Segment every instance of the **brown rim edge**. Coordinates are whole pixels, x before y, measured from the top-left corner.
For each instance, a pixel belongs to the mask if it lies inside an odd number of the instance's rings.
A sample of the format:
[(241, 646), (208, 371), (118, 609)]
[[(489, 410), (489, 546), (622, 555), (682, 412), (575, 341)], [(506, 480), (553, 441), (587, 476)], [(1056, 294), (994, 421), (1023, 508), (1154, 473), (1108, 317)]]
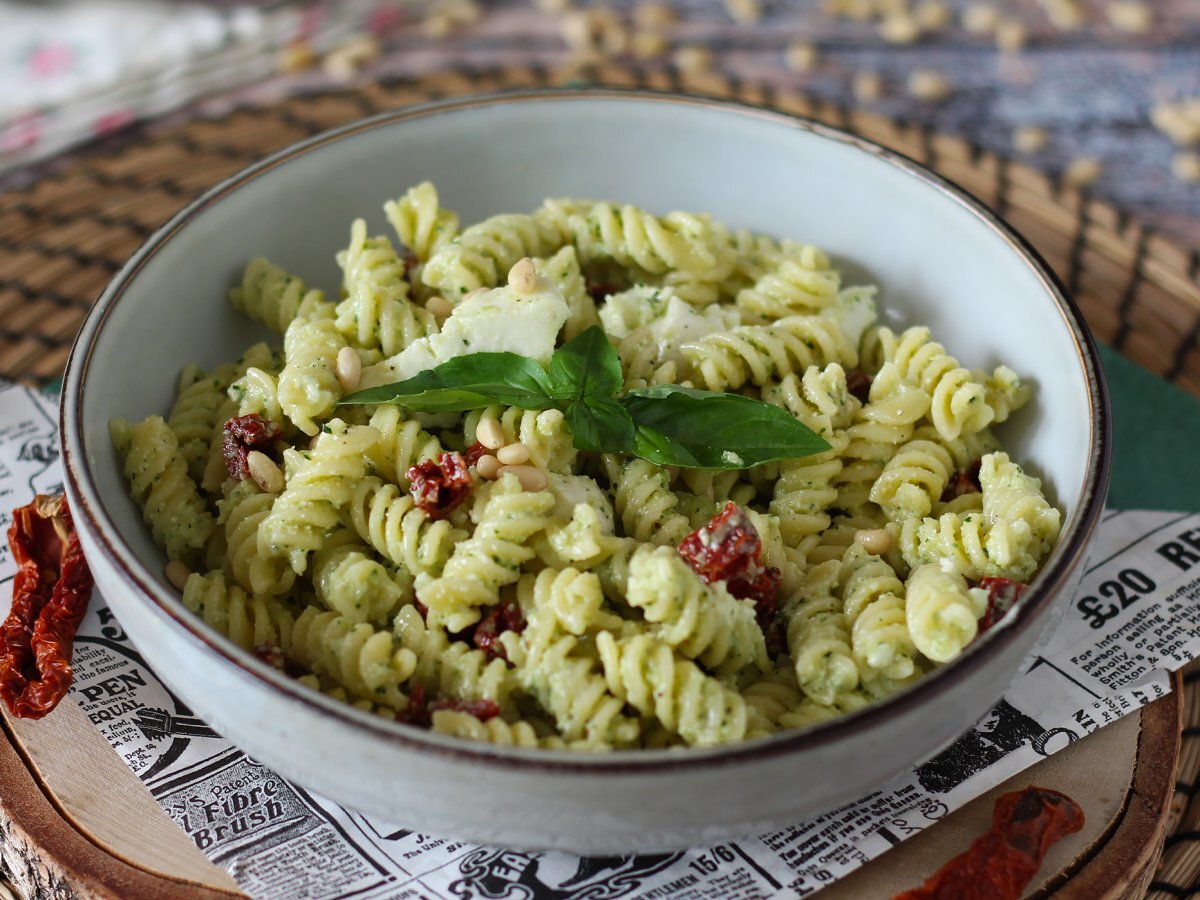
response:
[(1125, 805), (1119, 817), (1096, 842), (1097, 851), (1064, 870), (1054, 882), (1032, 896), (1031, 900), (1039, 900), (1052, 896), (1059, 900), (1118, 900), (1144, 896), (1160, 862), (1167, 831), (1169, 808), (1174, 795), (1176, 772), (1181, 744), (1181, 727), (1187, 698), (1181, 672), (1171, 675), (1171, 694), (1142, 708), (1134, 769), (1125, 796)]
[[(401, 746), (479, 763), (577, 774), (648, 773), (660, 770), (729, 765), (828, 743), (874, 728), (876, 724), (933, 699), (951, 674), (967, 675), (1014, 638), (1024, 624), (1052, 604), (1081, 560), (1103, 510), (1111, 460), (1111, 427), (1107, 388), (1093, 339), (1078, 308), (1040, 254), (1008, 224), (967, 191), (906, 156), (870, 140), (806, 118), (739, 101), (637, 89), (599, 88), (595, 89), (543, 89), (440, 101), (388, 112), (332, 129), (279, 151), (209, 189), (150, 236), (112, 280), (83, 323), (67, 363), (60, 416), (64, 468), (69, 489), (96, 534), (106, 557), (151, 601), (151, 608), (177, 625), (195, 642), (234, 665), (244, 678), (266, 682), (325, 717), (347, 723)], [(484, 105), (563, 101), (639, 100), (703, 107), (764, 119), (783, 126), (805, 130), (879, 158), (948, 197), (974, 215), (1019, 255), (1053, 298), (1074, 342), (1089, 388), (1092, 438), (1084, 484), (1076, 503), (1078, 512), (1023, 604), (981, 639), (974, 649), (908, 689), (856, 713), (798, 732), (681, 754), (664, 751), (619, 751), (601, 758), (579, 758), (569, 752), (469, 746), (374, 717), (304, 688), (213, 632), (160, 589), (124, 544), (109, 537), (117, 532), (101, 508), (81, 451), (78, 462), (71, 444), (85, 445), (77, 426), (81, 418), (94, 337), (134, 276), (187, 222), (232, 191), (294, 157), (363, 131), (405, 121)]]

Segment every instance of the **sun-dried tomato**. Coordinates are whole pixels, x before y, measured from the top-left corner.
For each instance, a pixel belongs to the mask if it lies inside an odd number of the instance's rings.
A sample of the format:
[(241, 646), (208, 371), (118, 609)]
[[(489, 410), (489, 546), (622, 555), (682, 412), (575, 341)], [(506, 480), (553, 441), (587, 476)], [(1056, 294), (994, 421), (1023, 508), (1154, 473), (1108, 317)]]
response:
[(1020, 599), (1028, 585), (1024, 583), (1001, 577), (983, 577), (978, 583), (978, 587), (987, 591), (988, 595), (987, 610), (979, 622), (979, 632), (984, 631), (996, 624)]
[(526, 625), (521, 609), (513, 600), (505, 600), (495, 607), (476, 625), (470, 641), (490, 659), (500, 658), (508, 661), (505, 649), (498, 636), (507, 631), (522, 632)]
[(428, 607), (422, 602), (416, 594), (414, 594), (413, 601), (413, 605), (421, 617), (423, 621), (427, 620), (429, 611)]
[(1077, 803), (1064, 794), (1048, 789), (1031, 786), (1021, 791), (1007, 793), (996, 799), (992, 828), (973, 843), (967, 851), (949, 861), (920, 887), (897, 895), (893, 900), (1019, 900), (1050, 847), (1060, 839), (1082, 829), (1085, 816)]
[(585, 289), (590, 298), (596, 303), (604, 302), (608, 296), (620, 290), (620, 287), (616, 283), (605, 281), (593, 281), (589, 280), (585, 282)]
[(719, 580), (728, 580), (749, 574), (760, 565), (762, 545), (756, 530), (745, 511), (730, 500), (721, 511), (703, 526), (690, 534), (679, 545), (678, 551), (695, 571), (708, 583)]
[(980, 493), (982, 489), (980, 484), (979, 477), (981, 466), (981, 460), (976, 460), (967, 470), (955, 472), (952, 476), (940, 499), (944, 502), (948, 502), (961, 496), (972, 493)]
[(420, 265), (420, 260), (412, 250), (405, 246), (401, 245), (398, 249), (404, 265), (404, 272), (405, 278), (411, 280), (413, 271)]
[(227, 470), (233, 479), (242, 480), (248, 476), (247, 456), (251, 450), (260, 449), (268, 445), (282, 434), (281, 426), (264, 418), (260, 414), (251, 414), (231, 418), (224, 423), (222, 441), (222, 449)]
[(726, 581), (726, 587), (730, 594), (739, 599), (750, 599), (754, 601), (758, 623), (765, 633), (776, 615), (778, 604), (778, 595), (782, 574), (777, 567), (760, 567), (752, 577), (741, 575)]
[(500, 715), (499, 706), (494, 701), (487, 699), (472, 700), (451, 698), (429, 701), (425, 686), (418, 683), (410, 689), (407, 707), (394, 715), (395, 721), (420, 727), (427, 728), (432, 724), (432, 714), (437, 711), (448, 710), (467, 713), (482, 721), (486, 721)]
[(704, 582), (724, 581), (729, 592), (735, 597), (754, 601), (759, 624), (765, 632), (775, 615), (781, 574), (777, 568), (761, 566), (762, 545), (758, 533), (744, 510), (731, 501), (704, 526), (687, 536), (677, 550)]
[(444, 518), (469, 495), (473, 481), (466, 458), (458, 452), (444, 452), (436, 460), (428, 459), (408, 469), (406, 476), (410, 483), (410, 491), (418, 508), (434, 519)]
[(395, 721), (420, 727), (428, 727), (431, 723), (430, 712), (425, 688), (423, 684), (417, 683), (410, 690), (407, 704), (404, 709), (397, 712), (394, 717)]
[(93, 579), (86, 562), (64, 497), (38, 495), (32, 503), (15, 511), (7, 536), (18, 570), (14, 578), (12, 607), (0, 630), (0, 696), (15, 717), (38, 719), (48, 714), (67, 693), (73, 677), (71, 660), (74, 638), (92, 593)]
[(253, 652), (256, 657), (270, 666), (284, 672), (286, 664), (286, 655), (281, 648), (275, 646), (272, 642), (269, 641), (255, 646)]
[(489, 699), (470, 700), (466, 699), (443, 699), (432, 702), (429, 706), (430, 713), (445, 710), (461, 712), (468, 714), (482, 721), (486, 721), (500, 715), (500, 710), (497, 704)]
[(865, 404), (868, 401), (872, 378), (865, 372), (859, 369), (855, 369), (846, 374), (846, 382), (849, 393)]
[(477, 441), (464, 451), (464, 458), (469, 466), (476, 465), (481, 458), (491, 451), (481, 442)]

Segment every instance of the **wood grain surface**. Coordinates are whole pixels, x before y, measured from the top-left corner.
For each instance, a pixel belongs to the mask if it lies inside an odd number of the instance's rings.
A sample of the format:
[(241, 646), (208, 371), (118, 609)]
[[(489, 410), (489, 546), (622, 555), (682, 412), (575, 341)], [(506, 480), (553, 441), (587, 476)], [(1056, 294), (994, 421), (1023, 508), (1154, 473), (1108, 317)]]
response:
[[(754, 26), (733, 22), (722, 0), (674, 0), (678, 21), (665, 31), (667, 54), (685, 45), (709, 48), (714, 69), (808, 93), (819, 99), (867, 108), (893, 119), (928, 125), (1055, 174), (1080, 155), (1098, 158), (1104, 169), (1091, 190), (1147, 224), (1194, 245), (1200, 244), (1200, 184), (1186, 184), (1171, 176), (1170, 163), (1177, 148), (1150, 124), (1149, 110), (1160, 101), (1200, 96), (1200, 3), (1195, 0), (1144, 0), (1154, 14), (1153, 29), (1142, 35), (1114, 30), (1104, 14), (1111, 0), (1078, 0), (1086, 14), (1084, 27), (1070, 32), (1053, 27), (1040, 0), (987, 0), (1005, 16), (1021, 21), (1029, 36), (1025, 48), (1017, 53), (1000, 52), (991, 36), (968, 33), (958, 22), (911, 45), (890, 44), (879, 35), (878, 25), (835, 18), (824, 11), (821, 0), (760, 0), (763, 17)], [(382, 57), (353, 80), (362, 83), (395, 74), (424, 74), (462, 65), (485, 67), (533, 63), (559, 67), (573, 57), (562, 37), (563, 15), (542, 12), (529, 0), (483, 0), (483, 18), (438, 39), (429, 36), (418, 21), (390, 20), (400, 25), (383, 33)], [(279, 76), (265, 83), (211, 98), (180, 112), (168, 122), (219, 112), (241, 102), (266, 100), (341, 83), (315, 68)], [(953, 92), (938, 104), (910, 97), (904, 83), (914, 68), (933, 69), (946, 77)], [(810, 73), (792, 73), (784, 66), (784, 49), (794, 40), (810, 41), (818, 49), (818, 63)], [(1046, 148), (1038, 153), (1022, 154), (1014, 147), (1013, 130), (1024, 123), (1042, 126), (1049, 136)], [(867, 71), (882, 75), (884, 91), (877, 101), (862, 103), (851, 90), (855, 73)], [(636, 0), (574, 0), (571, 9), (608, 8), (630, 22)], [(46, 172), (46, 165), (0, 179), (0, 191)], [(940, 0), (957, 14), (980, 0)], [(106, 139), (109, 145), (137, 136), (135, 129)], [(655, 61), (669, 66), (669, 55)]]

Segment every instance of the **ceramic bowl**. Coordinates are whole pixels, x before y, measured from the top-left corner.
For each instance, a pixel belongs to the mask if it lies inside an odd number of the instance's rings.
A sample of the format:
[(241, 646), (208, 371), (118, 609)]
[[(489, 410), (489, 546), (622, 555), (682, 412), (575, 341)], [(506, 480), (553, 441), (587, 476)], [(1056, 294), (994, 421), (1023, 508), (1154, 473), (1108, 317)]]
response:
[[(118, 273), (88, 318), (75, 344), (64, 382), (62, 428), (69, 500), (100, 590), (150, 665), (195, 712), (253, 756), (305, 787), (366, 813), (417, 828), (500, 845), (612, 853), (706, 844), (797, 820), (863, 795), (946, 745), (993, 704), (1074, 586), (1087, 540), (1103, 507), (1109, 458), (1106, 394), (1095, 348), (1077, 309), (1030, 246), (973, 198), (913, 162), (860, 138), (809, 121), (730, 103), (638, 92), (545, 92), (461, 100), (388, 113), (317, 136), (272, 156), (212, 189), (161, 228)], [(886, 318), (894, 324), (925, 323), (970, 368), (1007, 364), (1036, 383), (1036, 401), (1001, 429), (1008, 450), (1041, 477), (1065, 516), (1061, 539), (1017, 613), (949, 664), (904, 693), (854, 715), (807, 730), (715, 749), (584, 754), (513, 749), (463, 742), (373, 717), (310, 691), (212, 632), (182, 606), (163, 574), (164, 561), (128, 494), (106, 426), (110, 418), (166, 414), (181, 365), (215, 366), (265, 336), (229, 307), (225, 295), (250, 256), (263, 255), (319, 286), (339, 283), (334, 254), (347, 240), (349, 222), (363, 214), (374, 231), (386, 231), (380, 204), (424, 178), (436, 182), (445, 204), (469, 223), (496, 212), (531, 209), (548, 195), (588, 196), (635, 203), (661, 213), (678, 208), (710, 212), (720, 222), (817, 243), (848, 269), (879, 284)]]

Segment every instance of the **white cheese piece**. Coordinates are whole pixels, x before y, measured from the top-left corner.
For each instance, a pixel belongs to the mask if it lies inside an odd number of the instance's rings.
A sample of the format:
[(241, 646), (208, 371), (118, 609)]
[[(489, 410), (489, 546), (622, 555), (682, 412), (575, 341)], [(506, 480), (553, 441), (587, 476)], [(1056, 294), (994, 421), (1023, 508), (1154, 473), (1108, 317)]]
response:
[(638, 285), (627, 290), (609, 295), (599, 310), (599, 316), (603, 327), (607, 334), (618, 340), (622, 339), (639, 327), (647, 324), (662, 315), (668, 302), (673, 296), (672, 289), (643, 285)]
[(547, 473), (548, 489), (555, 498), (555, 504), (550, 514), (551, 518), (566, 520), (573, 518), (576, 506), (582, 504), (596, 511), (604, 535), (612, 535), (614, 531), (614, 519), (612, 507), (605, 492), (594, 479), (584, 476)]
[(461, 302), (442, 326), (440, 333), (419, 339), (394, 356), (363, 370), (360, 386), (366, 388), (405, 380), (455, 357), (484, 352), (513, 352), (546, 364), (552, 356), (558, 334), (569, 315), (567, 302), (549, 280), (540, 280), (534, 293), (520, 294), (506, 286), (480, 293)]
[(863, 334), (878, 319), (875, 298), (876, 290), (875, 286), (856, 286), (841, 290), (834, 302), (824, 310), (824, 314), (837, 321), (845, 337), (854, 348), (860, 348)]
[(649, 324), (649, 329), (658, 341), (660, 349), (665, 351), (670, 345), (697, 340), (712, 334), (726, 331), (740, 324), (740, 314), (737, 309), (722, 307), (715, 304), (705, 307), (701, 312), (677, 297), (671, 296), (662, 315)]

